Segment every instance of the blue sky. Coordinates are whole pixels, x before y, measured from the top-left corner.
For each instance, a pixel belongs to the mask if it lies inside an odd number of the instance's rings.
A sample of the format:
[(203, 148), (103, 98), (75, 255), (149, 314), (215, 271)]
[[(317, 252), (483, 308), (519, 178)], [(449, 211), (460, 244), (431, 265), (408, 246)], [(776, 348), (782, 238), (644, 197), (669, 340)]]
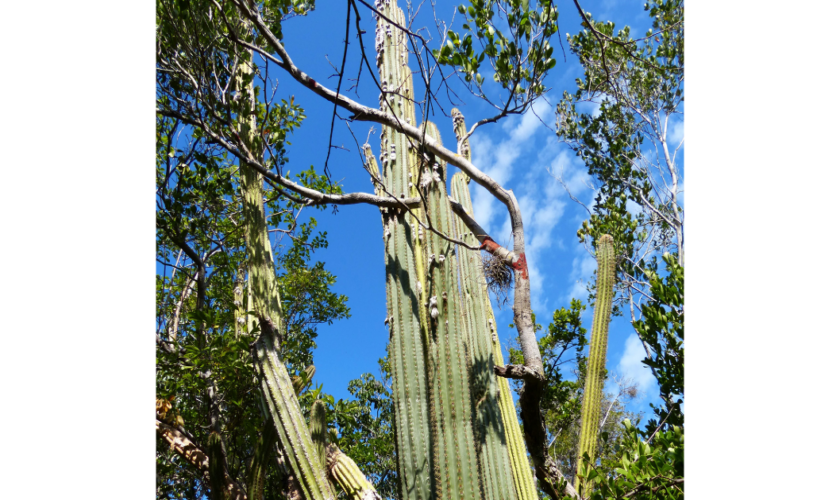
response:
[[(533, 306), (538, 322), (547, 326), (555, 309), (569, 305), (571, 298), (586, 300), (585, 286), (595, 269), (595, 261), (579, 243), (575, 233), (586, 216), (585, 210), (570, 199), (561, 185), (549, 174), (562, 175), (577, 198), (591, 204), (594, 197), (585, 168), (565, 145), (559, 143), (554, 132), (554, 105), (564, 90), (575, 91), (574, 79), (582, 76), (582, 70), (565, 43), (565, 33), (578, 33), (580, 20), (572, 2), (559, 5), (566, 62), (555, 37), (552, 41), (558, 62), (546, 82), (550, 89), (545, 100), (538, 100), (532, 112), (481, 127), (471, 138), (474, 164), (516, 194), (524, 217)], [(347, 382), (365, 372), (377, 372), (376, 360), (384, 355), (389, 334), (386, 325), (384, 258), (381, 223), (377, 210), (367, 206), (340, 207), (338, 215), (318, 212), (319, 228), (328, 232), (330, 247), (315, 254), (338, 279), (334, 290), (347, 296), (352, 318), (320, 327), (315, 354), (316, 382), (324, 384), (324, 389), (337, 397), (348, 398)], [(318, 80), (336, 85), (331, 65), (340, 66), (345, 14), (344, 7), (326, 8), (324, 3), (305, 18), (293, 19), (284, 25), (285, 46), (298, 66)], [(306, 111), (307, 118), (292, 138), (287, 168), (294, 172), (313, 164), (320, 172), (324, 165), (332, 106), (275, 69), (270, 75), (279, 80), (278, 98), (293, 95)], [(624, 375), (638, 382), (641, 395), (629, 405), (634, 411), (645, 410), (657, 397), (657, 387), (648, 369), (640, 363), (644, 353), (626, 315), (615, 319), (611, 326), (607, 358), (611, 375)], [(332, 179), (341, 181), (346, 191), (372, 191), (346, 123), (336, 120), (333, 143), (349, 150), (333, 149), (329, 164)], [(650, 24), (642, 2), (586, 2), (583, 7), (600, 20), (613, 20), (619, 28), (629, 23), (633, 34), (645, 32)], [(510, 223), (504, 206), (472, 182), (471, 193), (478, 220), (498, 242), (510, 244)], [(476, 121), (493, 114), (490, 106), (462, 91), (458, 105), (469, 127)], [(363, 67), (362, 84), (349, 95), (364, 104), (377, 106), (377, 91)], [(517, 331), (505, 327), (513, 321), (510, 306), (495, 311), (504, 343), (512, 343)], [(438, 112), (430, 119), (437, 124), (447, 148), (456, 147), (450, 119)], [(438, 37), (428, 5), (423, 6), (412, 27), (430, 26), (424, 33)], [(437, 18), (450, 22), (458, 2), (437, 2)], [(371, 15), (362, 14), (362, 27), (367, 30), (365, 46), (372, 51), (375, 26)], [(355, 76), (360, 61), (351, 44), (345, 75)], [(372, 124), (351, 124), (357, 140), (362, 144)], [(369, 139), (377, 157), (379, 125)], [(583, 323), (589, 328), (592, 313), (586, 310)], [(606, 391), (615, 390), (614, 382), (607, 381)], [(446, 113), (453, 106), (441, 98)], [(415, 89), (421, 86), (420, 76), (415, 76)], [(493, 81), (489, 72), (484, 79)]]

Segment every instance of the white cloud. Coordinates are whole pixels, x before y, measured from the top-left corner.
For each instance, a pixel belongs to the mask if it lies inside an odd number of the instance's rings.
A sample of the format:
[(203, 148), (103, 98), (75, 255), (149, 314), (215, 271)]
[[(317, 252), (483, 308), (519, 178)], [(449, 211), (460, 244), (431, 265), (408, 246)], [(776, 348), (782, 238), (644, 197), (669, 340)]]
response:
[(586, 289), (586, 285), (597, 267), (597, 261), (584, 249), (582, 245), (578, 245), (575, 250), (576, 256), (573, 260), (572, 265), (572, 270), (570, 274), (570, 279), (573, 283), (567, 297), (568, 302), (575, 298), (585, 302), (588, 295)]
[(607, 13), (611, 12), (613, 8), (617, 5), (617, 0), (603, 0), (601, 3), (601, 9), (603, 13), (604, 11), (604, 17), (606, 17), (606, 13)]
[(549, 123), (544, 117), (551, 111), (551, 107), (545, 102), (541, 100), (535, 102), (532, 110), (525, 113), (522, 117), (518, 126), (513, 131), (510, 138), (518, 144), (533, 136), (535, 130), (539, 127), (543, 127), (543, 121)]
[(684, 120), (680, 120), (673, 117), (669, 122), (668, 127), (668, 134), (667, 141), (669, 145), (673, 146), (677, 146), (683, 141), (684, 137)]
[(642, 344), (635, 332), (631, 332), (628, 336), (625, 342), (624, 351), (618, 365), (618, 370), (621, 374), (634, 381), (638, 384), (638, 389), (644, 396), (650, 389), (655, 387), (656, 381), (648, 367), (640, 362), (646, 355)]
[(572, 195), (576, 197), (581, 197), (588, 190), (592, 190), (590, 177), (581, 161), (577, 157), (573, 157), (568, 150), (561, 150), (554, 158), (550, 165), (549, 170), (554, 177), (561, 179), (565, 183)]
[[(528, 148), (532, 138), (542, 129), (546, 132), (553, 132), (543, 127), (540, 118), (546, 121), (552, 110), (550, 105), (543, 101), (537, 101), (533, 107), (533, 111), (528, 111), (516, 120), (505, 120), (501, 129), (506, 133), (498, 135), (498, 129), (489, 128), (484, 131), (477, 131), (470, 139), (473, 161), (476, 166), (507, 189), (512, 187), (518, 192), (519, 186), (510, 186), (512, 180), (513, 168), (516, 162)], [(499, 227), (493, 224), (505, 224), (495, 220), (501, 215), (507, 215), (502, 205), (488, 192), (473, 183), (472, 198), (477, 221), (491, 234), (508, 234), (509, 230), (505, 233), (498, 233)], [(495, 138), (501, 135), (505, 138), (500, 141)]]

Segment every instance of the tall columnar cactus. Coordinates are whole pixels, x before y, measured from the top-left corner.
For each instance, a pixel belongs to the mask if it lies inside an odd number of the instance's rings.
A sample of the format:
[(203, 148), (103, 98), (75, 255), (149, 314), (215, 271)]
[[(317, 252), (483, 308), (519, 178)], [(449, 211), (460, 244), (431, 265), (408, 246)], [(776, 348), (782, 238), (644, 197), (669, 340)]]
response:
[[(246, 240), (248, 280), (250, 290), (249, 311), (256, 311), (257, 318), (249, 316), (249, 325), (258, 319), (262, 333), (252, 347), (252, 355), (260, 377), (262, 394), (289, 465), (305, 496), (310, 500), (333, 499), (334, 494), (328, 482), (324, 468), (318, 463), (315, 448), (298, 403), (297, 396), (284, 364), (277, 354), (280, 342), (278, 328), (282, 328), (282, 307), (274, 269), (263, 203), (263, 184), (262, 175), (250, 168), (242, 166), (240, 172)], [(257, 146), (252, 78), (253, 68), (250, 62), (244, 62), (238, 69), (236, 84), (241, 96), (239, 103), (239, 135), (250, 145)]]
[[(463, 248), (458, 248), (459, 266), (461, 277), (461, 296), (466, 312), (464, 317), (471, 335), (472, 355), (475, 375), (474, 380), (474, 400), (482, 403), (477, 406), (477, 438), (483, 449), (481, 453), (483, 469), (495, 470), (483, 464), (495, 461), (500, 472), (494, 477), (484, 474), (485, 490), (504, 492), (499, 498), (514, 498), (510, 489), (511, 480), (516, 493), (514, 497), (520, 500), (537, 500), (538, 496), (516, 414), (511, 392), (507, 379), (493, 375), (492, 365), (505, 365), (496, 330), (495, 321), (487, 290), (480, 252)], [(454, 200), (461, 204), (469, 215), (473, 215), (473, 209), (468, 188), (469, 178), (459, 171), (452, 176), (451, 189)], [(456, 108), (452, 112), (456, 137), (459, 143), (459, 154), (469, 158), (470, 152), (463, 116)], [(478, 241), (460, 220), (455, 218), (455, 234), (471, 245), (478, 245)], [(499, 450), (507, 456), (498, 457)], [(505, 472), (509, 467), (512, 477)]]
[(588, 454), (589, 459), (594, 461), (597, 448), (598, 430), (600, 417), (609, 324), (612, 307), (613, 289), (616, 271), (613, 238), (609, 235), (603, 235), (599, 240), (597, 248), (597, 289), (585, 385), (579, 442), (575, 488), (584, 498), (589, 496), (592, 486), (579, 478), (584, 472), (583, 454)]
[[(519, 494), (509, 452), (514, 448), (508, 449), (506, 429), (501, 406), (501, 386), (493, 372), (493, 367), (496, 363), (493, 356), (493, 334), (491, 330), (492, 319), (488, 317), (486, 284), (480, 251), (459, 247), (458, 252), (458, 267), (460, 278), (460, 298), (463, 309), (462, 319), (467, 337), (471, 361), (472, 395), (475, 406), (474, 412), (476, 437), (482, 469), (482, 479), (487, 498), (531, 498)], [(467, 185), (470, 179), (460, 171), (452, 176), (451, 191), (454, 199), (463, 205), (468, 214), (473, 214)], [(470, 153), (463, 116), (456, 108), (452, 112), (459, 153), (469, 159)], [(454, 235), (471, 245), (479, 245), (478, 241), (457, 216), (454, 220)], [(524, 479), (532, 484), (529, 469)], [(513, 421), (518, 432), (518, 423), (513, 413)], [(505, 386), (507, 393), (510, 398), (509, 389)]]
[[(460, 299), (458, 295), (458, 277), (455, 244), (429, 231), (424, 246), (427, 263), (426, 276), (422, 277), (428, 285), (428, 326), (430, 333), (430, 360), (428, 376), (431, 382), (435, 457), (435, 472), (438, 488), (438, 498), (483, 498), (481, 479), (476, 452), (478, 448), (473, 431), (473, 406), (471, 384), (472, 365), (469, 361), (468, 337), (462, 323)], [(446, 187), (446, 163), (424, 152), (421, 167), (419, 187), (426, 200), (429, 225), (444, 234), (451, 235), (455, 233)], [(433, 123), (424, 123), (426, 134), (441, 143), (440, 135)], [(486, 471), (491, 474), (497, 471)]]
[[(368, 145), (365, 149), (366, 163), (378, 195), (397, 198), (420, 197), (424, 203), (412, 209), (382, 209), (386, 258), (388, 313), (386, 321), (391, 330), (390, 354), (393, 368), (397, 452), (403, 499), (483, 498), (532, 500), (537, 497), (526, 493), (530, 476), (521, 435), (517, 433), (524, 465), (523, 488), (516, 488), (506, 441), (518, 424), (514, 416), (509, 435), (500, 408), (499, 385), (492, 371), (493, 354), (486, 313), (486, 291), (480, 286), (469, 286), (469, 302), (461, 296), (459, 284), (468, 280), (484, 283), (479, 260), (474, 253), (459, 259), (455, 243), (436, 233), (462, 239), (466, 229), (456, 227), (446, 188), (446, 164), (392, 127), (382, 127), (381, 150), (382, 176)], [(376, 37), (377, 63), (380, 74), (380, 110), (415, 124), (413, 92), (405, 34), (399, 28), (404, 26), (404, 16), (394, 0), (376, 1), (379, 16)], [(440, 133), (432, 123), (420, 125), (433, 140), (441, 142)], [(459, 140), (459, 153), (469, 158), (469, 142)]]
[[(404, 210), (382, 209), (386, 257), (387, 324), (392, 335), (389, 350), (394, 376), (393, 395), (395, 408), (396, 442), (402, 500), (427, 500), (432, 498), (436, 487), (432, 473), (433, 456), (429, 409), (429, 391), (427, 371), (428, 333), (421, 325), (422, 297), (416, 290), (423, 272), (418, 275), (416, 267), (417, 251), (412, 238), (412, 216)], [(388, 22), (386, 18), (404, 27), (404, 14), (392, 1), (380, 2), (376, 4), (382, 16), (378, 16), (376, 34), (377, 65), (379, 69), (381, 89), (380, 108), (414, 125), (413, 89), (404, 33)], [(403, 198), (410, 196), (412, 186), (416, 181), (416, 151), (405, 136), (390, 127), (383, 127), (381, 142), (382, 185), (375, 182), (380, 178), (375, 160), (369, 158), (368, 167), (377, 187), (377, 192)]]

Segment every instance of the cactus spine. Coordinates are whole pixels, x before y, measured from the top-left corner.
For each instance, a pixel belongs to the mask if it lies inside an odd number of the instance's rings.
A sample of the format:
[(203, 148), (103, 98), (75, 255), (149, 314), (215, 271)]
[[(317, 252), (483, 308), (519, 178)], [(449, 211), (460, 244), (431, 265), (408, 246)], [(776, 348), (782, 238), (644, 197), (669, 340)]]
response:
[[(477, 439), (484, 449), (481, 454), (483, 470), (497, 470), (493, 475), (484, 474), (485, 491), (502, 491), (498, 498), (514, 498), (510, 488), (515, 488), (515, 498), (521, 500), (538, 500), (538, 496), (524, 444), (524, 439), (516, 415), (512, 395), (507, 379), (493, 375), (493, 365), (505, 365), (497, 334), (494, 315), (486, 287), (480, 252), (459, 247), (458, 251), (461, 276), (461, 297), (466, 309), (465, 320), (471, 333), (472, 356), (475, 371), (474, 388), (476, 401), (484, 401), (477, 408)], [(464, 173), (459, 172), (453, 175), (451, 188), (454, 199), (463, 206), (467, 214), (474, 215), (468, 188), (469, 179)], [(455, 131), (459, 146), (459, 153), (469, 159), (470, 151), (468, 140), (463, 139), (466, 133), (463, 116), (456, 108), (452, 112)], [(456, 235), (463, 238), (469, 245), (478, 245), (477, 240), (460, 219), (456, 218)], [(497, 464), (495, 469), (484, 464), (492, 459)]]
[(612, 306), (613, 289), (615, 276), (615, 260), (613, 238), (609, 235), (603, 235), (599, 240), (597, 250), (597, 288), (592, 330), (582, 410), (575, 488), (585, 499), (591, 493), (591, 485), (579, 478), (584, 472), (583, 454), (587, 454), (592, 464), (596, 455), (604, 372), (605, 368), (609, 324)]
[[(308, 500), (333, 499), (334, 495), (326, 477), (326, 471), (317, 463), (315, 449), (297, 400), (297, 396), (284, 364), (277, 354), (280, 340), (277, 328), (282, 326), (282, 307), (277, 286), (263, 203), (263, 177), (251, 168), (240, 167), (240, 179), (242, 191), (250, 294), (248, 310), (256, 310), (262, 333), (252, 347), (252, 357), (260, 375), (262, 394), (271, 417), (281, 445), (294, 476)], [(253, 86), (251, 80), (253, 69), (250, 61), (239, 65), (236, 85), (242, 96), (239, 102), (239, 133), (249, 145), (256, 144), (255, 133), (257, 129), (254, 108)], [(257, 318), (250, 317), (248, 331)]]
[[(394, 376), (393, 395), (395, 408), (396, 444), (402, 500), (427, 500), (432, 498), (435, 487), (432, 471), (433, 456), (429, 409), (429, 392), (426, 372), (427, 356), (427, 331), (421, 327), (420, 317), (422, 306), (421, 300), (415, 292), (418, 281), (422, 276), (416, 269), (417, 250), (412, 243), (411, 217), (404, 210), (382, 209), (382, 216), (384, 230), (388, 323), (391, 340), (389, 347)], [(394, 2), (377, 2), (377, 7), (383, 16), (377, 16), (376, 40), (377, 62), (383, 92), (380, 96), (380, 108), (414, 125), (413, 90), (404, 33), (388, 23), (385, 17), (404, 27), (404, 15)], [(408, 139), (393, 128), (383, 127), (381, 138), (382, 189), (399, 198), (409, 197), (411, 179), (409, 174), (416, 161), (416, 151), (411, 148)], [(373, 178), (380, 178), (375, 160), (369, 156), (368, 167)]]
[(381, 498), (353, 460), (348, 457), (333, 444), (330, 444), (327, 449), (327, 468), (331, 480), (341, 488), (351, 500), (381, 500)]

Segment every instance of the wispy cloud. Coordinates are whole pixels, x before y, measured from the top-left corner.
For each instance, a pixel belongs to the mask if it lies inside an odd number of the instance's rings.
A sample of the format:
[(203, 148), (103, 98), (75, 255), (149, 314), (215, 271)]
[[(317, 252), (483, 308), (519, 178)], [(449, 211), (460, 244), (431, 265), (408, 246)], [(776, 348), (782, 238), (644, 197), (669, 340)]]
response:
[[(477, 167), (506, 188), (516, 190), (518, 183), (513, 168), (519, 158), (528, 151), (534, 137), (542, 133), (540, 129), (547, 132), (540, 119), (550, 124), (551, 106), (542, 100), (534, 103), (533, 112), (529, 111), (516, 119), (510, 119), (502, 122), (502, 128), (479, 130), (470, 139), (473, 161)], [(487, 191), (474, 184), (471, 193), (477, 221), (491, 234), (498, 234), (504, 224), (502, 214), (507, 218), (503, 205), (499, 202)]]
[(618, 365), (618, 370), (621, 374), (634, 381), (638, 384), (638, 390), (643, 396), (648, 395), (648, 391), (655, 387), (656, 381), (651, 372), (649, 367), (641, 363), (642, 359), (646, 356), (644, 349), (638, 337), (635, 333), (630, 333), (625, 342), (624, 351)]
[(676, 115), (673, 115), (668, 124), (667, 139), (669, 146), (677, 146), (684, 140), (684, 120), (676, 118)]
[(566, 300), (570, 302), (573, 297), (585, 303), (588, 295), (586, 288), (587, 283), (597, 268), (597, 260), (587, 252), (581, 244), (575, 247), (575, 256), (572, 263), (572, 270), (570, 274), (570, 280), (572, 283)]

